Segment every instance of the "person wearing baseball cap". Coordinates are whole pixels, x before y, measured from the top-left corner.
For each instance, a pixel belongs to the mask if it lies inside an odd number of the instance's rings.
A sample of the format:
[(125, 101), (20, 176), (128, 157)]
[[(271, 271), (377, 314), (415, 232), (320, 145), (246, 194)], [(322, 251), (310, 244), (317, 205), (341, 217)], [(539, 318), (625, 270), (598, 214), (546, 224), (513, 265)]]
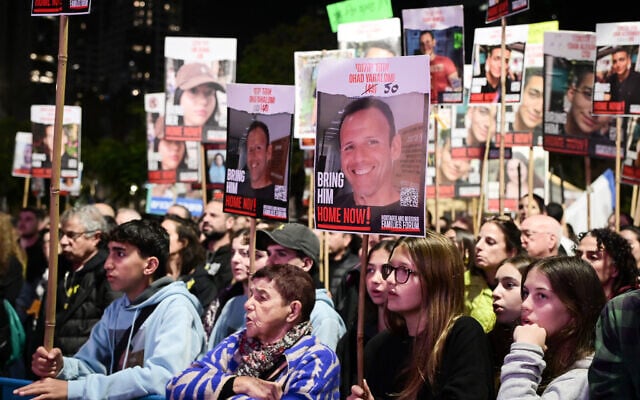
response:
[(316, 302), (311, 314), (312, 334), (316, 336), (320, 342), (330, 347), (335, 351), (339, 340), (346, 332), (346, 327), (343, 320), (334, 307), (334, 303), (329, 296), (327, 291), (319, 281), (319, 267), (320, 241), (313, 231), (306, 226), (298, 223), (284, 223), (271, 230), (257, 230), (256, 235), (256, 249), (267, 251), (268, 255), (267, 265), (282, 264), (292, 264), (304, 270), (310, 274), (316, 283)]
[(175, 104), (180, 105), (182, 109), (182, 119), (178, 125), (191, 126), (218, 125), (215, 117), (218, 112), (218, 101), (216, 95), (217, 91), (224, 92), (224, 88), (219, 84), (210, 67), (206, 64), (200, 62), (184, 63), (178, 71), (176, 75), (176, 79)]

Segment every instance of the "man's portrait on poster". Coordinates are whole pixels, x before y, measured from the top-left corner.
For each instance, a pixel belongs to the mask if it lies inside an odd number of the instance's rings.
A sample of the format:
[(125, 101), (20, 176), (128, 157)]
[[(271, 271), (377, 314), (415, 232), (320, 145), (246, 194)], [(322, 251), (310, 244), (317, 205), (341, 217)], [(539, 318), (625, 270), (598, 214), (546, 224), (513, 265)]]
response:
[(472, 93), (495, 94), (491, 96), (486, 95), (482, 97), (482, 101), (473, 101), (476, 102), (500, 102), (502, 69), (504, 62), (505, 74), (505, 89), (506, 101), (510, 102), (519, 101), (510, 95), (519, 95), (521, 91), (522, 77), (523, 73), (522, 66), (524, 55), (524, 43), (517, 42), (507, 44), (504, 49), (504, 54), (501, 45), (479, 45), (476, 51), (479, 55), (478, 59), (474, 62), (474, 75), (472, 81)]
[(602, 80), (609, 84), (610, 96), (609, 102), (623, 102), (624, 108), (624, 114), (640, 114), (640, 72), (633, 68), (637, 65), (638, 50), (638, 46), (616, 46), (609, 51), (604, 51), (604, 53), (610, 53), (598, 59), (609, 58), (611, 67), (607, 74)]
[(352, 102), (346, 106), (341, 118), (338, 132), (340, 152), (341, 170), (352, 189), (351, 193), (344, 194), (336, 199), (336, 205), (346, 207), (358, 205), (365, 206), (385, 206), (398, 202), (401, 194), (394, 183), (394, 175), (393, 164), (401, 155), (401, 138), (397, 135), (393, 114), (389, 106), (382, 100), (372, 97), (363, 97)]
[[(557, 58), (554, 62), (554, 75), (567, 77), (565, 82), (561, 82), (566, 89), (562, 91), (552, 90), (550, 96), (549, 114), (546, 118), (545, 135), (554, 133), (580, 137), (609, 137), (610, 131), (613, 127), (613, 117), (606, 115), (595, 115), (592, 111), (592, 107), (596, 80), (592, 62), (571, 62), (563, 58)], [(549, 123), (553, 115), (560, 115), (564, 118), (552, 118), (558, 123)]]
[(274, 184), (271, 178), (272, 146), (270, 138), (269, 127), (263, 121), (255, 120), (249, 126), (247, 130), (245, 143), (246, 167), (247, 175), (244, 182), (239, 187), (239, 194), (251, 197), (266, 198), (273, 199)]
[[(345, 230), (366, 225), (374, 232), (392, 231), (398, 228), (396, 221), (405, 221), (407, 229), (403, 233), (418, 232), (423, 221), (427, 142), (426, 129), (429, 95), (425, 93), (408, 93), (395, 96), (383, 97), (374, 96), (354, 97), (319, 92), (319, 107), (323, 112), (319, 113), (318, 133), (315, 164), (316, 178), (315, 192), (316, 211), (324, 216), (318, 218), (318, 224), (334, 223), (345, 224)], [(335, 220), (326, 212), (335, 213)], [(351, 215), (358, 215), (362, 218), (353, 219)]]
[[(229, 131), (227, 140), (226, 163), (226, 182), (225, 195), (238, 195), (234, 198), (252, 199), (256, 200), (250, 211), (255, 212), (257, 217), (280, 217), (286, 210), (288, 198), (288, 184), (289, 176), (288, 169), (292, 122), (292, 113), (264, 114), (258, 115), (235, 109), (229, 108)], [(278, 215), (274, 216), (272, 210), (277, 210)]]

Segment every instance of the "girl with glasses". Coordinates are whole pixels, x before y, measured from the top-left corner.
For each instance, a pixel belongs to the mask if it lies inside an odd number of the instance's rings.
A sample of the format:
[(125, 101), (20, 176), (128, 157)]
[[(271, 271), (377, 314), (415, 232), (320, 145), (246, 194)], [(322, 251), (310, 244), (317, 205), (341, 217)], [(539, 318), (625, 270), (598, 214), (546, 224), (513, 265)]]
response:
[(389, 327), (371, 339), (365, 347), (364, 362), (365, 385), (353, 385), (348, 400), (369, 399), (462, 398), (467, 399), (491, 399), (494, 395), (494, 389), (490, 350), (486, 336), (478, 322), (474, 319), (463, 315), (464, 309), (464, 267), (460, 253), (453, 242), (442, 235), (428, 230), (424, 238), (404, 237), (397, 241), (388, 263), (383, 266), (382, 273), (387, 282), (387, 307), (385, 318)]

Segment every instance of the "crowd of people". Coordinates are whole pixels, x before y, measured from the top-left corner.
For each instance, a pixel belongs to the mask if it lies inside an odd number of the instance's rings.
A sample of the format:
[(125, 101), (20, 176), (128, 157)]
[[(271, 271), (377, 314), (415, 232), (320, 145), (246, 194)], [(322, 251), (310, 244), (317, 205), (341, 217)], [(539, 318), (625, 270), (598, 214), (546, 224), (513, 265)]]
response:
[[(197, 219), (184, 206), (174, 205), (163, 216), (142, 214), (127, 208), (115, 210), (106, 203), (73, 206), (60, 214), (58, 249), (51, 248), (49, 223), (43, 210), (25, 206), (16, 216), (0, 212), (0, 295), (19, 318), (23, 341), (5, 340), (0, 349), (1, 376), (31, 381), (15, 390), (13, 395), (76, 399), (137, 398), (155, 394), (177, 399), (203, 398), (416, 399), (430, 398), (481, 399), (545, 398), (570, 399), (640, 398), (640, 381), (637, 371), (639, 315), (640, 231), (626, 214), (618, 226), (599, 227), (575, 234), (563, 219), (561, 206), (527, 194), (521, 196), (519, 215), (489, 215), (475, 229), (470, 215), (439, 219), (436, 227), (431, 220), (424, 237), (389, 236), (317, 231), (301, 223), (256, 222), (224, 212), (221, 200), (210, 200)], [(56, 297), (47, 295), (49, 257), (58, 257)], [(53, 329), (53, 348), (42, 345), (48, 329)], [(0, 312), (1, 327), (9, 327), (7, 312)], [(357, 347), (363, 345), (363, 360)]]

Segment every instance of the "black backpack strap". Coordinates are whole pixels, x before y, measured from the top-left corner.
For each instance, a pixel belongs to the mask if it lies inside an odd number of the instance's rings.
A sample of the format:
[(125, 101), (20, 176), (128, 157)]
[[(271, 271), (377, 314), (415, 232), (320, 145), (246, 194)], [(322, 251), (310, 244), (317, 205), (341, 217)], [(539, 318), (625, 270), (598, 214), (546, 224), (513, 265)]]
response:
[(140, 312), (136, 318), (134, 322), (124, 333), (120, 340), (117, 344), (114, 350), (113, 355), (113, 359), (115, 366), (114, 372), (120, 370), (120, 365), (119, 361), (122, 356), (127, 348), (129, 336), (134, 337), (138, 331), (140, 327), (148, 317), (155, 309), (159, 303), (156, 303), (142, 308)]

